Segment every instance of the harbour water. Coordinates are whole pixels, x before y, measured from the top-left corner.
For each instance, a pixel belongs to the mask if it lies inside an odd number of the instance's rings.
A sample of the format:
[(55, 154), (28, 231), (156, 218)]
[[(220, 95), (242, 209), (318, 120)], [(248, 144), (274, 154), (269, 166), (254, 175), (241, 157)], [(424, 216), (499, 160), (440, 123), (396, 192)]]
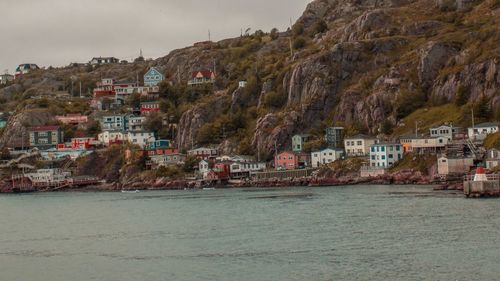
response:
[(75, 281), (92, 280), (120, 281), (155, 280), (197, 281), (202, 280), (244, 281), (335, 280), (500, 280), (500, 201), (496, 199), (480, 200), (466, 199), (458, 194), (432, 191), (431, 187), (399, 186), (357, 186), (346, 187), (144, 192), (134, 194), (120, 193), (46, 193), (0, 196), (0, 281), (27, 280)]

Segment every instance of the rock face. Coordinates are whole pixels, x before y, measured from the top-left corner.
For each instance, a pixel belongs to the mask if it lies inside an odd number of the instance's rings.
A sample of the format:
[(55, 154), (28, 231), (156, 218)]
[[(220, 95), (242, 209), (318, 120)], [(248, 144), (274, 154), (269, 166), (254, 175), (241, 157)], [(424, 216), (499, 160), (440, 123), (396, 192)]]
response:
[(465, 88), (469, 94), (469, 99), (473, 101), (479, 100), (483, 95), (492, 99), (492, 108), (496, 108), (498, 105), (498, 99), (500, 96), (500, 61), (497, 59), (492, 59), (484, 62), (465, 65), (461, 71), (447, 75), (441, 80), (437, 80), (434, 85), (432, 95), (436, 98), (440, 98), (449, 101), (453, 101), (460, 85)]
[(423, 89), (427, 90), (431, 87), (434, 80), (437, 75), (441, 69), (445, 66), (449, 59), (453, 56), (458, 52), (458, 48), (450, 44), (439, 42), (428, 42), (425, 47), (420, 50), (420, 57), (418, 69), (419, 81)]
[[(86, 79), (89, 88), (102, 77), (114, 77), (118, 79), (135, 79), (137, 73), (141, 73), (151, 66), (158, 67), (185, 95), (190, 94), (185, 85), (193, 70), (215, 68), (217, 75), (215, 92), (234, 88), (237, 81), (254, 79), (263, 84), (252, 89), (250, 97), (243, 88), (227, 94), (218, 94), (179, 106), (182, 110), (178, 128), (177, 143), (180, 149), (189, 149), (196, 141), (198, 130), (221, 115), (241, 113), (249, 120), (238, 136), (228, 136), (219, 147), (225, 153), (235, 152), (241, 143), (252, 144), (254, 150), (271, 156), (276, 146), (281, 149), (289, 147), (291, 134), (319, 132), (332, 123), (343, 123), (347, 126), (356, 125), (374, 133), (378, 132), (382, 123), (386, 120), (395, 125), (403, 118), (398, 110), (401, 103), (411, 97), (422, 97), (422, 104), (432, 106), (432, 101), (453, 102), (460, 86), (466, 89), (470, 103), (484, 96), (488, 98), (493, 110), (500, 105), (500, 81), (498, 5), (494, 1), (448, 0), (433, 1), (423, 0), (311, 0), (292, 32), (284, 32), (273, 38), (260, 35), (239, 37), (210, 44), (202, 44), (173, 51), (166, 56), (149, 62), (107, 66), (89, 70), (84, 67), (54, 69), (40, 72), (9, 87), (0, 89), (0, 98), (34, 95), (53, 91), (61, 87), (67, 90), (73, 75)], [(12, 143), (12, 137), (21, 135), (23, 119), (22, 115), (11, 120), (2, 138), (3, 143)], [(305, 38), (306, 43), (303, 48), (294, 48), (294, 56), (289, 56), (290, 36)], [(275, 93), (277, 107), (264, 104), (266, 94)], [(317, 31), (318, 23), (327, 24), (327, 30)], [(42, 123), (51, 117), (47, 116), (32, 124)], [(282, 107), (279, 98), (285, 96), (287, 101)], [(475, 5), (474, 9), (459, 9)]]
[(198, 129), (215, 118), (219, 114), (226, 108), (228, 107), (227, 102), (227, 96), (220, 96), (211, 102), (204, 104), (198, 105), (187, 111), (183, 114), (180, 120), (178, 127), (177, 143), (178, 143), (180, 149), (190, 149), (196, 143), (197, 133)]
[(29, 136), (28, 131), (29, 127), (46, 125), (53, 117), (50, 113), (46, 112), (32, 111), (24, 111), (19, 114), (12, 116), (8, 123), (8, 126), (4, 130), (2, 135), (0, 139), (0, 143), (1, 147), (20, 147), (29, 145)]

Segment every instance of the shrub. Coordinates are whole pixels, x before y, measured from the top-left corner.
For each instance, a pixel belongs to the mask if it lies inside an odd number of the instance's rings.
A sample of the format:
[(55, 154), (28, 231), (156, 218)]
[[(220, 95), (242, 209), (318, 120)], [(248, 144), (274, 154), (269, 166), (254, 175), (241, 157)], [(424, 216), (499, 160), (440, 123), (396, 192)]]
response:
[(323, 20), (319, 20), (315, 23), (314, 28), (314, 32), (315, 34), (322, 33), (328, 30), (328, 27), (327, 23)]
[(293, 48), (296, 49), (301, 49), (305, 47), (306, 43), (305, 39), (303, 37), (299, 37), (295, 39), (294, 38), (293, 44)]
[(457, 93), (455, 99), (455, 104), (458, 106), (462, 106), (466, 104), (467, 104), (469, 97), (468, 89), (465, 86), (461, 85), (460, 85), (457, 91)]
[(264, 100), (264, 105), (269, 108), (280, 108), (284, 105), (286, 101), (286, 97), (284, 94), (276, 92), (269, 92), (265, 95)]
[(278, 39), (279, 35), (279, 30), (277, 28), (273, 28), (270, 33), (270, 36), (272, 40), (274, 40)]

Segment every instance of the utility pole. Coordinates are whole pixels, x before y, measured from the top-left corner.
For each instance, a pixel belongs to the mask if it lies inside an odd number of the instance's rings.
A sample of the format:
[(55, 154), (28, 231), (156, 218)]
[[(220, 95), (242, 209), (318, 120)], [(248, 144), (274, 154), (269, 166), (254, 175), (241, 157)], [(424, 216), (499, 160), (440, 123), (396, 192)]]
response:
[(80, 99), (81, 97), (82, 99), (82, 83), (80, 79), (79, 84)]
[(178, 65), (177, 68), (177, 76), (178, 84), (182, 83), (181, 82), (181, 76), (180, 69), (180, 65)]
[(290, 56), (293, 60), (293, 48), (292, 39), (293, 35), (292, 24), (292, 18), (290, 18), (290, 35), (289, 39), (290, 49)]
[(475, 122), (474, 113), (474, 109), (472, 109), (472, 127), (474, 130), (475, 126)]
[(211, 42), (211, 33), (209, 28), (208, 31), (208, 41)]

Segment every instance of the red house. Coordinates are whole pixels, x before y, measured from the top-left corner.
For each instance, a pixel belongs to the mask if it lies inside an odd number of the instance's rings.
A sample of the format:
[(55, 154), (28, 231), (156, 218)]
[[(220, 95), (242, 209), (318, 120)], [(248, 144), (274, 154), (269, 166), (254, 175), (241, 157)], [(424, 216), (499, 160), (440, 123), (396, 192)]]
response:
[(158, 102), (143, 102), (145, 103), (141, 103), (141, 107), (140, 109), (141, 115), (146, 115), (151, 113), (152, 112), (159, 112), (160, 110), (160, 103)]
[(213, 84), (215, 81), (215, 74), (213, 71), (209, 70), (199, 70), (201, 71), (196, 71), (192, 72), (191, 79), (188, 83), (188, 85), (196, 85), (209, 84)]
[(275, 156), (274, 165), (275, 163), (275, 168), (278, 170), (293, 170), (298, 168), (299, 164), (299, 158), (295, 153), (286, 151), (282, 152)]
[(82, 149), (87, 150), (93, 147), (95, 147), (95, 139), (93, 138), (72, 138), (71, 141), (71, 148), (74, 150)]
[(226, 163), (220, 162), (222, 163), (216, 163), (214, 166), (213, 170), (217, 175), (219, 180), (220, 179), (228, 179), (230, 176), (230, 163)]
[(110, 97), (114, 97), (116, 93), (114, 86), (115, 80), (110, 78), (105, 78), (107, 79), (102, 79), (102, 81), (98, 83), (97, 82), (97, 86), (94, 90), (93, 93), (93, 97), (95, 98)]
[(88, 116), (83, 115), (79, 114), (66, 114), (68, 115), (60, 116), (56, 116), (55, 119), (64, 124), (69, 124), (74, 125), (83, 124), (88, 122)]

